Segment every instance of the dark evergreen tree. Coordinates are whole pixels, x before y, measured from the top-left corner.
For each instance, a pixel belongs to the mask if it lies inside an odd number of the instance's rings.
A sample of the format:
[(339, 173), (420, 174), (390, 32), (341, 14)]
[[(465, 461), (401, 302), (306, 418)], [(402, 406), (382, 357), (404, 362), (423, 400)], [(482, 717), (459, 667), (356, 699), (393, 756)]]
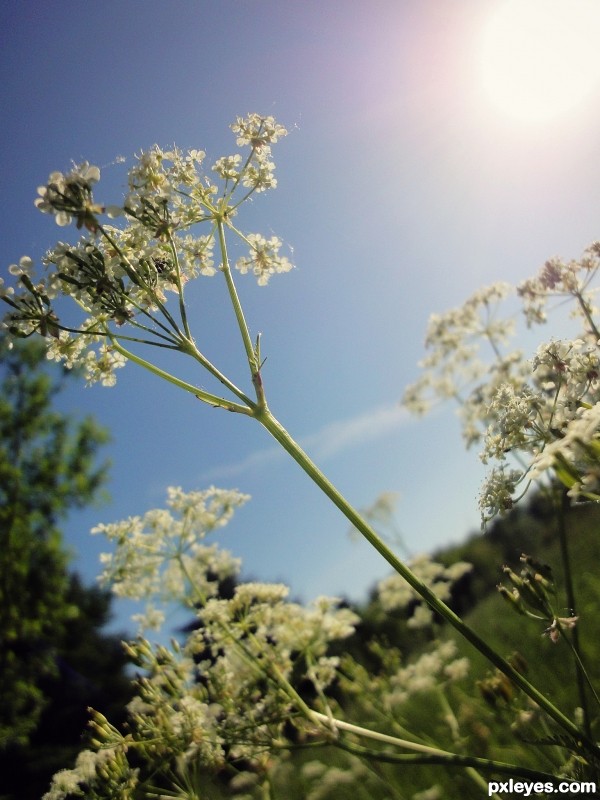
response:
[(67, 372), (48, 366), (43, 344), (27, 340), (10, 349), (0, 337), (0, 798), (39, 799), (55, 770), (69, 766), (82, 745), (88, 706), (109, 710), (113, 718), (120, 717), (130, 692), (124, 668), (126, 663), (118, 638), (101, 633), (109, 615), (110, 596), (97, 588), (86, 588), (69, 570), (59, 525), (69, 511), (92, 503), (106, 477), (106, 464), (98, 465), (98, 449), (109, 437), (91, 418), (76, 422), (52, 409), (53, 399), (63, 386)]

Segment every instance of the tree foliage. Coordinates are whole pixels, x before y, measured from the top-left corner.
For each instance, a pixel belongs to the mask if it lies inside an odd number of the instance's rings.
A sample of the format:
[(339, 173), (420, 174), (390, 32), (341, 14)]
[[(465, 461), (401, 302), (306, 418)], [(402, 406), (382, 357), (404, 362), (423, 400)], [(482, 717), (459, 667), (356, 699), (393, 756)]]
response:
[[(28, 340), (10, 347), (0, 338), (0, 767), (4, 792), (10, 791), (10, 774), (18, 775), (19, 797), (39, 797), (56, 768), (67, 766), (80, 746), (90, 704), (113, 708), (109, 695), (122, 707), (128, 696), (128, 683), (123, 669), (126, 659), (117, 637), (105, 636), (100, 630), (109, 617), (110, 598), (107, 591), (83, 586), (77, 576), (70, 573), (59, 525), (70, 510), (83, 507), (95, 499), (105, 479), (107, 466), (98, 462), (98, 449), (109, 437), (90, 417), (78, 422), (53, 409), (53, 401), (64, 385), (66, 372), (48, 368), (43, 345)], [(36, 786), (28, 795), (27, 780)]]
[(0, 403), (0, 609), (0, 639), (2, 643), (0, 654), (0, 741), (4, 745), (14, 742), (25, 743), (36, 725), (45, 702), (39, 681), (56, 670), (55, 643), (69, 621), (77, 616), (78, 609), (66, 600), (69, 587), (66, 553), (62, 546), (58, 523), (71, 508), (81, 507), (92, 500), (104, 479), (106, 467), (95, 464), (97, 448), (108, 436), (90, 418), (76, 424), (50, 408), (53, 398), (63, 381), (54, 379), (41, 367), (45, 360), (44, 348), (31, 342), (10, 349), (1, 342), (2, 372)]

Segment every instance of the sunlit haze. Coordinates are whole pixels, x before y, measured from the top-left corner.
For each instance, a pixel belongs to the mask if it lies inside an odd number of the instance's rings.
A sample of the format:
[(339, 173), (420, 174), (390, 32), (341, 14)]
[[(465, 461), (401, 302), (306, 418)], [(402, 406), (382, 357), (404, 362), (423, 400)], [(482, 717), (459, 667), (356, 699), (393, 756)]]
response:
[(535, 123), (553, 119), (575, 108), (588, 98), (600, 81), (600, 4), (594, 0), (506, 0), (493, 10), (485, 27), (482, 44), (482, 80), (491, 102), (501, 110), (519, 120)]

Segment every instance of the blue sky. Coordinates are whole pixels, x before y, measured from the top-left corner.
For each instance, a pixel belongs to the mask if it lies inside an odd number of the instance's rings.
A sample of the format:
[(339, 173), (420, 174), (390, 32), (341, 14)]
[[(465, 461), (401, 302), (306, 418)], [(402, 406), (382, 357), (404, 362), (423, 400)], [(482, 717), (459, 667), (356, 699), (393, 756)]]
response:
[[(33, 208), (34, 192), (50, 173), (85, 159), (104, 168), (96, 196), (115, 203), (124, 175), (113, 159), (159, 144), (204, 149), (213, 158), (236, 151), (229, 123), (250, 111), (273, 115), (292, 132), (274, 150), (279, 186), (273, 194), (258, 197), (239, 224), (249, 230), (278, 235), (291, 247), (296, 269), (260, 289), (248, 275), (237, 283), (252, 331), (263, 333), (264, 375), (270, 408), (356, 506), (368, 506), (382, 490), (399, 492), (397, 522), (412, 553), (457, 541), (478, 527), (477, 493), (483, 472), (475, 452), (464, 453), (453, 409), (445, 409), (424, 420), (412, 420), (397, 406), (404, 387), (416, 378), (428, 314), (460, 304), (475, 288), (497, 280), (519, 281), (531, 276), (549, 256), (577, 257), (600, 233), (598, 214), (600, 107), (597, 84), (575, 108), (538, 121), (518, 119), (494, 102), (482, 79), (481, 54), (485, 28), (501, 0), (336, 1), (274, 2), (270, 0), (150, 0), (91, 3), (5, 0), (0, 9), (2, 82), (0, 263), (6, 266), (25, 254), (38, 258), (65, 233)], [(72, 387), (60, 403), (71, 414), (93, 413), (112, 432), (110, 503), (71, 517), (65, 529), (76, 567), (91, 581), (103, 543), (87, 535), (90, 527), (163, 505), (168, 484), (196, 490), (212, 483), (250, 493), (253, 499), (222, 534), (223, 544), (243, 559), (246, 578), (286, 581), (296, 596), (308, 600), (318, 594), (344, 594), (358, 600), (388, 569), (378, 555), (348, 537), (346, 522), (255, 422), (206, 408), (187, 395), (128, 364), (114, 389)], [(233, 320), (218, 276), (202, 280), (192, 294), (192, 325), (206, 352), (239, 383), (247, 384)]]

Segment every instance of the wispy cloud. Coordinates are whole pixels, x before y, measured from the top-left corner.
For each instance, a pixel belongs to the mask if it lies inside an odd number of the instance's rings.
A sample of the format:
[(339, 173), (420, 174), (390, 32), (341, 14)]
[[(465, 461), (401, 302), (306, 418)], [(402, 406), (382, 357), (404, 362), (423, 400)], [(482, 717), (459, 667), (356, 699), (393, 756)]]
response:
[[(329, 423), (317, 431), (299, 439), (300, 445), (307, 450), (312, 457), (321, 462), (333, 457), (350, 448), (374, 441), (393, 432), (406, 424), (410, 418), (407, 411), (397, 405), (377, 407), (350, 418)], [(286, 455), (279, 445), (255, 451), (240, 461), (210, 469), (200, 477), (204, 480), (216, 480), (233, 478), (251, 469), (255, 469), (276, 461)]]
[(336, 455), (348, 448), (374, 441), (406, 424), (409, 419), (408, 411), (398, 405), (388, 406), (378, 407), (351, 418), (330, 423), (317, 432), (302, 439), (300, 443), (305, 448), (309, 450), (318, 460), (324, 460)]
[(284, 451), (278, 446), (258, 450), (251, 453), (245, 458), (237, 462), (227, 465), (218, 466), (210, 469), (201, 474), (200, 481), (212, 481), (233, 478), (248, 471), (261, 467), (271, 462), (277, 461), (284, 455)]

